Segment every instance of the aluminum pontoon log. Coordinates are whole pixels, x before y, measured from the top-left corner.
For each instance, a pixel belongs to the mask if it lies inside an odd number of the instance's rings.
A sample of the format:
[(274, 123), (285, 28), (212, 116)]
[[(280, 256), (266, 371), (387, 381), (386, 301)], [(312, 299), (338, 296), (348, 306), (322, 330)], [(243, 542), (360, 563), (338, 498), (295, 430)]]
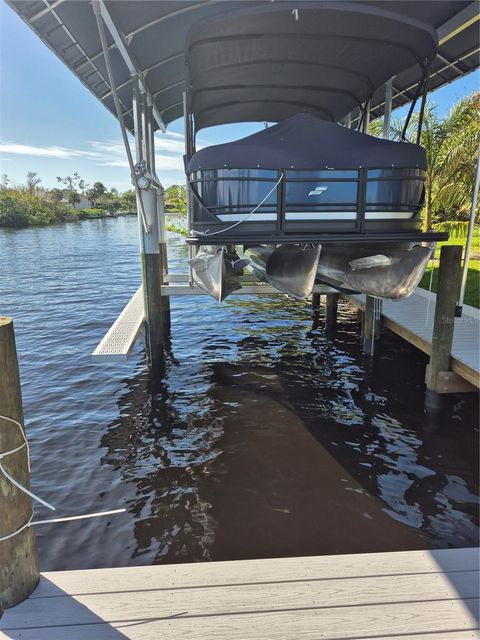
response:
[(291, 640), (299, 638), (315, 640), (385, 638), (392, 640), (476, 640), (479, 628), (479, 550), (474, 548), (426, 551), (415, 551), (219, 562), (54, 572), (42, 573), (40, 584), (27, 601), (5, 612), (0, 624), (0, 637), (27, 640), (77, 640), (91, 638), (98, 640), (151, 640), (155, 639), (228, 640)]

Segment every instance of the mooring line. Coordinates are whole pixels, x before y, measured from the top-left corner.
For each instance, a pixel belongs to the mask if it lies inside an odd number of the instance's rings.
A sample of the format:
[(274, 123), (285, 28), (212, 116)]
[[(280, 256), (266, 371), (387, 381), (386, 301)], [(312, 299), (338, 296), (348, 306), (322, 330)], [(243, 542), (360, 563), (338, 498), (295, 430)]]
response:
[[(277, 188), (281, 182), (284, 177), (283, 172), (280, 177), (276, 183), (259, 204), (252, 210), (248, 213), (240, 220), (228, 227), (215, 232), (211, 232), (207, 229), (206, 231), (202, 232), (192, 232), (192, 235), (199, 237), (208, 237), (222, 234), (238, 226), (243, 223), (257, 211), (266, 201), (270, 196)], [(205, 209), (210, 213), (207, 207), (205, 207), (193, 189), (191, 190), (195, 198), (201, 205)]]
[(41, 524), (58, 523), (92, 518), (96, 517), (100, 517), (110, 515), (126, 512), (126, 508), (121, 508), (102, 512), (98, 512), (73, 516), (68, 516), (59, 518), (55, 518), (43, 520), (32, 521), (31, 524), (33, 526)]
[(3, 458), (17, 452), (23, 448), (26, 447), (28, 469), (30, 472), (30, 456), (29, 447), (22, 424), (16, 420), (13, 419), (6, 416), (0, 415), (0, 419), (3, 419), (17, 426), (21, 434), (23, 442), (20, 446), (8, 451), (0, 453), (0, 470), (9, 481), (21, 491), (28, 495), (31, 498), (42, 504), (51, 510), (55, 510), (55, 507), (32, 492), (22, 485), (7, 472), (3, 466), (2, 461)]
[[(22, 444), (15, 448), (0, 454), (0, 470), (3, 474), (13, 485), (33, 499), (50, 509), (56, 511), (55, 507), (38, 496), (29, 490), (11, 476), (5, 469), (2, 464), (2, 459), (25, 448), (26, 448), (28, 469), (30, 472), (30, 454), (28, 442), (22, 424), (16, 420), (0, 414), (0, 418), (17, 426), (20, 431), (23, 440)], [(119, 508), (119, 509), (80, 515), (55, 518), (35, 521), (33, 519), (33, 510), (26, 522), (13, 532), (0, 537), (0, 542), (7, 540), (19, 534), (29, 527), (41, 524), (57, 523), (99, 517), (121, 513), (126, 511), (126, 508)]]

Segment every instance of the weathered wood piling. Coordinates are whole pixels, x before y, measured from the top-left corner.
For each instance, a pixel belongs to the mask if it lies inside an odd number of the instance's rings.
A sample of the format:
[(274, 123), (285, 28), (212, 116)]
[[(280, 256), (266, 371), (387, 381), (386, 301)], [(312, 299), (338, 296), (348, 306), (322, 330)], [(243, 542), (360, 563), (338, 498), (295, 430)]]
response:
[(326, 295), (325, 326), (325, 331), (329, 334), (333, 333), (336, 329), (337, 321), (338, 306), (338, 302), (339, 294), (335, 293), (327, 294)]
[(450, 371), (450, 363), (455, 323), (455, 315), (459, 294), (461, 271), (462, 246), (446, 245), (441, 248), (434, 321), (430, 362), (427, 370), (426, 381), (427, 388), (425, 402), (426, 408), (431, 409), (439, 408), (441, 401), (441, 395), (445, 373)]
[[(36, 548), (33, 527), (27, 526), (32, 516), (32, 499), (13, 485), (0, 469), (0, 538), (11, 537), (0, 541), (0, 610), (10, 608), (27, 598), (38, 584), (39, 576)], [(19, 370), (16, 349), (13, 322), (11, 318), (0, 316), (0, 463), (11, 476), (24, 487), (29, 488), (29, 475), (28, 452), (23, 432), (23, 413)], [(22, 429), (16, 423), (22, 425)]]

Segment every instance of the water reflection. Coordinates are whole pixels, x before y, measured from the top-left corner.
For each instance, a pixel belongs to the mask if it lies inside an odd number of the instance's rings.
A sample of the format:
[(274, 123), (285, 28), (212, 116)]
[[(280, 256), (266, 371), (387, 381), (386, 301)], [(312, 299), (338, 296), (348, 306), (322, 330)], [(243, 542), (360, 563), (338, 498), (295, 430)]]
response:
[(119, 399), (119, 418), (112, 422), (101, 439), (101, 446), (108, 449), (101, 462), (112, 466), (120, 474), (125, 483), (135, 483), (135, 492), (128, 502), (128, 509), (133, 519), (133, 532), (137, 543), (131, 559), (147, 554), (150, 562), (209, 559), (209, 546), (213, 537), (213, 526), (208, 511), (209, 504), (200, 496), (199, 480), (209, 461), (219, 453), (214, 445), (222, 431), (210, 423), (204, 424), (190, 407), (181, 390), (171, 392), (169, 374), (176, 364), (167, 357), (163, 378), (152, 378), (146, 371), (125, 382), (129, 389)]
[[(228, 302), (228, 310), (237, 320), (227, 338), (221, 325), (213, 325), (195, 349), (195, 357), (182, 360), (167, 356), (163, 376), (152, 379), (145, 371), (127, 382), (128, 390), (119, 397), (119, 418), (111, 423), (100, 444), (108, 450), (102, 461), (121, 473), (125, 482), (135, 484), (135, 496), (129, 504), (137, 544), (131, 559), (147, 556), (149, 563), (375, 551), (475, 545), (478, 533), (478, 499), (474, 494), (475, 456), (467, 453), (468, 442), (475, 443), (476, 434), (470, 425), (475, 413), (469, 399), (440, 416), (423, 416), (422, 356), (390, 336), (375, 367), (362, 360), (354, 315), (342, 306), (336, 339), (327, 338), (317, 319), (301, 304), (284, 300), (243, 298)], [(452, 443), (452, 422), (465, 424), (455, 439), (462, 462), (463, 476), (449, 473), (458, 463)], [(397, 388), (398, 376), (389, 374), (393, 360), (413, 377), (402, 376), (402, 388)]]

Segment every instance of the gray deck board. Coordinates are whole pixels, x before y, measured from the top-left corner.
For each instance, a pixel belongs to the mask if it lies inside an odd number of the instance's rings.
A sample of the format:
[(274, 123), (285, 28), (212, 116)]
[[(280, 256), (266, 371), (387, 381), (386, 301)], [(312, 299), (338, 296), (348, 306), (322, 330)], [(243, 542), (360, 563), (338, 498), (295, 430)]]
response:
[(57, 572), (44, 573), (38, 588), (27, 601), (5, 613), (0, 623), (0, 637), (27, 640), (88, 639), (101, 640), (127, 638), (134, 640), (173, 639), (224, 640), (309, 639), (313, 640), (378, 638), (424, 640), (435, 638), (457, 640), (478, 638), (479, 549), (459, 549), (258, 560)]

